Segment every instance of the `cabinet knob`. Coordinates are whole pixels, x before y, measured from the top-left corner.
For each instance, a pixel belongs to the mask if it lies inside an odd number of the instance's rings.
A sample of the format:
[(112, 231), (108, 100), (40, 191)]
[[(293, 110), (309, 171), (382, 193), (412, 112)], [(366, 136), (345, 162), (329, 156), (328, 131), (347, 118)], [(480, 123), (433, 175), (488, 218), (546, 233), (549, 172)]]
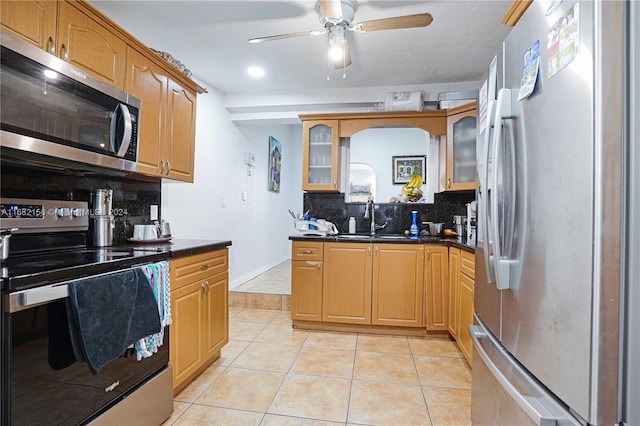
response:
[(205, 270), (209, 268), (211, 266), (208, 263), (207, 264), (201, 265), (200, 269), (201, 268), (203, 270)]
[(167, 165), (167, 169), (166, 174), (168, 175), (170, 173), (171, 169), (171, 165), (169, 160), (166, 161)]
[(312, 254), (312, 250), (302, 250), (301, 253), (304, 254)]
[(61, 46), (60, 50), (61, 56), (63, 60), (68, 61), (69, 57), (68, 51), (64, 43), (62, 43)]
[(335, 179), (333, 183), (334, 189), (337, 189), (337, 182)]
[(449, 177), (447, 180), (447, 187), (450, 188), (451, 188), (451, 180)]
[(427, 251), (427, 260), (430, 260), (431, 258), (431, 253), (429, 248)]
[(160, 166), (161, 164), (161, 169), (160, 174), (164, 174), (165, 170), (165, 160), (163, 159), (161, 159)]

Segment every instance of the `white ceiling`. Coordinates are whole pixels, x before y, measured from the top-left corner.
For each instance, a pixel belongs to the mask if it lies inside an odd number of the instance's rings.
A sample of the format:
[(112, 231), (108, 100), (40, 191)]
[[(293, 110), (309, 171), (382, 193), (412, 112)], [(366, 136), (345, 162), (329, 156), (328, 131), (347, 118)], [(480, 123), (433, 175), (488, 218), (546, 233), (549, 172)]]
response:
[[(279, 40), (255, 44), (248, 43), (248, 38), (322, 29), (312, 0), (154, 1), (89, 0), (99, 10), (150, 47), (168, 52), (190, 69), (197, 78), (227, 94), (256, 93), (260, 91), (294, 92), (304, 90), (402, 86), (469, 81), (479, 81), (499, 43), (511, 28), (499, 22), (512, 1), (451, 0), (435, 1), (397, 0), (393, 1), (361, 0), (357, 2), (354, 23), (370, 20), (428, 12), (434, 17), (429, 27), (361, 33), (347, 32), (353, 64), (346, 69), (346, 78), (342, 79), (342, 71), (327, 66), (327, 35)], [(250, 64), (265, 67), (266, 74), (260, 81), (249, 77), (245, 71)]]

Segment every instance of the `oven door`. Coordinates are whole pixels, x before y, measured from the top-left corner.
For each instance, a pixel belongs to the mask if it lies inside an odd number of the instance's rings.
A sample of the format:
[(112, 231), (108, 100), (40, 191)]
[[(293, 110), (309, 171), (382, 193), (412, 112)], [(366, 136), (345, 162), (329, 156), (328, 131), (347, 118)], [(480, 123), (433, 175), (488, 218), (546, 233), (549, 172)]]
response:
[(76, 362), (70, 342), (66, 314), (65, 300), (59, 298), (48, 301), (32, 299), (34, 305), (26, 304), (15, 310), (10, 307), (8, 294), (3, 301), (2, 335), (2, 424), (20, 425), (47, 424), (66, 424), (73, 425), (86, 422), (112, 406), (147, 380), (151, 378), (168, 365), (168, 346), (169, 336), (165, 333), (165, 344), (151, 357), (137, 361), (133, 348), (126, 351), (118, 358), (104, 367), (98, 375), (93, 375), (85, 363)]

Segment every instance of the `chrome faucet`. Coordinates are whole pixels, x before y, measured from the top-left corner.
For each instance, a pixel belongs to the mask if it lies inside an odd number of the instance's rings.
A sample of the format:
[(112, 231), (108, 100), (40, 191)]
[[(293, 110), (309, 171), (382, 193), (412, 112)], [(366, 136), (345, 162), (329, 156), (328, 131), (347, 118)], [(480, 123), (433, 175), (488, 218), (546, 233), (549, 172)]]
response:
[(367, 201), (365, 211), (364, 218), (366, 219), (370, 219), (370, 233), (372, 236), (375, 235), (375, 228), (376, 230), (375, 221), (375, 208), (373, 198), (373, 196), (369, 196)]

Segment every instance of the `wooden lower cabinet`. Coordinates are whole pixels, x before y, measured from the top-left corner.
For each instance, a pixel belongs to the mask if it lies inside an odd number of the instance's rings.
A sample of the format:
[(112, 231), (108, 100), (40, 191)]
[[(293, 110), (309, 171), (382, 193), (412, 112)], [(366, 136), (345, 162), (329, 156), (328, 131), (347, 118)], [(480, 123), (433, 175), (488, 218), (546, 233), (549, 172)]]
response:
[(426, 323), (427, 331), (447, 331), (449, 326), (449, 283), (448, 279), (449, 273), (448, 267), (449, 263), (448, 254), (448, 247), (440, 245), (429, 244), (425, 246), (425, 259), (424, 263), (426, 296), (425, 299)]
[(322, 321), (352, 324), (371, 324), (371, 273), (372, 261), (371, 244), (367, 243), (324, 243), (322, 311)]
[(323, 242), (303, 242), (296, 241), (292, 242), (291, 301), (290, 307), (292, 320), (322, 321), (322, 306), (323, 246)]
[(170, 363), (173, 368), (173, 382), (174, 394), (178, 393), (220, 356), (221, 349), (228, 341), (228, 251), (226, 248), (202, 254), (171, 260), (171, 297), (172, 323), (170, 331)]
[(373, 244), (372, 316), (371, 323), (377, 325), (420, 327), (424, 325), (423, 307), (424, 287), (424, 246), (420, 244)]
[(459, 348), (469, 363), (471, 365), (472, 349), (472, 340), (467, 326), (473, 324), (474, 301), (473, 303), (474, 296), (475, 254), (467, 251), (456, 248), (449, 248), (449, 257), (450, 289), (451, 292), (450, 301), (450, 309), (452, 309), (450, 316), (449, 332), (456, 339)]
[(458, 339), (458, 314), (459, 310), (458, 305), (459, 301), (458, 296), (460, 265), (460, 254), (461, 250), (459, 248), (449, 247), (448, 280), (449, 291), (448, 308), (448, 330), (450, 334), (454, 339)]

